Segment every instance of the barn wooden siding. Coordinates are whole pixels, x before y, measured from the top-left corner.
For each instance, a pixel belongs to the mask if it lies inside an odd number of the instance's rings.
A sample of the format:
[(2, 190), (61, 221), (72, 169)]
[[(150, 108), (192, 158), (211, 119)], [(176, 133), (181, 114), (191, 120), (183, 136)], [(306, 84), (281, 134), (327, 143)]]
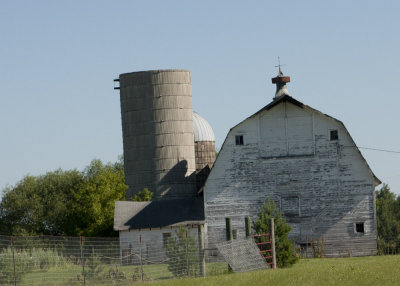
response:
[[(233, 226), (237, 231), (237, 237), (245, 237), (245, 216), (256, 217), (258, 211), (269, 196), (282, 211), (292, 228), (290, 235), (300, 245), (305, 246), (310, 239), (325, 238), (325, 256), (330, 257), (353, 255), (355, 256), (376, 254), (376, 230), (374, 190), (375, 186), (375, 179), (367, 164), (357, 148), (347, 146), (355, 146), (353, 141), (342, 123), (307, 106), (300, 107), (287, 102), (283, 102), (270, 109), (258, 113), (231, 129), (223, 145), (205, 186), (205, 213), (208, 226), (207, 247), (213, 247), (216, 242), (225, 240), (225, 217), (231, 217)], [(355, 233), (355, 223), (364, 223), (365, 233)], [(330, 140), (330, 130), (338, 130), (339, 140)], [(238, 134), (243, 136), (243, 145), (235, 145), (235, 138)]]

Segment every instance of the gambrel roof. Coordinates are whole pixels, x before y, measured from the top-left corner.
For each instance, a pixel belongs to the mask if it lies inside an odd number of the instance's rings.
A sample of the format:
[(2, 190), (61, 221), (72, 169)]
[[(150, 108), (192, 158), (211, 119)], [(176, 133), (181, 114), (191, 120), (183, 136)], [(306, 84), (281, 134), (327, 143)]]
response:
[[(356, 149), (363, 161), (366, 165), (370, 173), (373, 177), (375, 182), (375, 187), (382, 183), (376, 176), (372, 171), (367, 162), (354, 141), (347, 129), (343, 123), (343, 122), (333, 117), (323, 113), (311, 107), (306, 105), (289, 95), (286, 94), (279, 97), (275, 97), (274, 100), (255, 113), (239, 123), (230, 129), (230, 132), (236, 127), (249, 119), (254, 117), (258, 115), (262, 112), (267, 111), (280, 104), (286, 102), (288, 102), (300, 108), (305, 108), (312, 111), (317, 113), (324, 117), (328, 118), (331, 120), (333, 120), (343, 127), (343, 128), (349, 137), (352, 143), (352, 146), (345, 146), (347, 147), (351, 147)], [(226, 138), (221, 148), (222, 151)]]

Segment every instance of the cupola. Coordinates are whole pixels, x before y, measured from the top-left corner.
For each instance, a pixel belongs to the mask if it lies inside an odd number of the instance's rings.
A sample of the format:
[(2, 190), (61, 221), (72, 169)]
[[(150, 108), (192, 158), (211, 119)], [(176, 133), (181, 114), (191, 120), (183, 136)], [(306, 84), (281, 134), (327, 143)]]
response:
[(276, 84), (276, 93), (274, 98), (272, 99), (276, 99), (284, 95), (286, 95), (290, 96), (286, 86), (286, 83), (290, 82), (290, 77), (288, 76), (284, 76), (284, 75), (281, 70), (281, 68), (279, 65), (279, 70), (278, 75), (274, 78), (272, 78), (272, 83), (275, 84)]

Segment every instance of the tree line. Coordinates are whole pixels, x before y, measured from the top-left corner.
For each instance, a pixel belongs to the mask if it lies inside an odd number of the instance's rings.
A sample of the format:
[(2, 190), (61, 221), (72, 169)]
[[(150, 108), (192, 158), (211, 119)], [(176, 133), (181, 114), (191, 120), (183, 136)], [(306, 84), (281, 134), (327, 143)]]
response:
[(400, 195), (397, 195), (391, 192), (389, 186), (385, 183), (380, 190), (376, 192), (376, 206), (377, 222), (378, 244), (378, 250), (380, 254), (396, 254), (400, 253)]
[[(113, 229), (114, 205), (115, 200), (125, 200), (126, 190), (123, 160), (121, 157), (117, 162), (105, 164), (95, 158), (83, 171), (73, 170), (64, 170), (60, 169), (38, 176), (27, 175), (15, 185), (7, 187), (3, 190), (3, 195), (0, 205), (0, 234), (13, 235), (63, 235), (74, 236), (78, 235), (91, 236), (116, 236), (117, 234)], [(376, 192), (376, 202), (378, 245), (379, 253), (387, 253), (400, 252), (400, 197), (391, 192), (389, 186), (384, 184), (382, 188)], [(133, 200), (142, 201), (151, 199), (152, 193), (145, 189)]]
[(114, 201), (119, 200), (124, 200), (126, 196), (126, 189), (122, 157), (117, 162), (104, 164), (99, 160), (94, 160), (82, 171), (61, 169), (38, 176), (27, 175), (15, 185), (4, 189), (0, 207), (0, 234), (13, 235), (60, 235), (75, 236), (79, 235), (90, 236), (113, 236), (118, 235), (113, 229)]

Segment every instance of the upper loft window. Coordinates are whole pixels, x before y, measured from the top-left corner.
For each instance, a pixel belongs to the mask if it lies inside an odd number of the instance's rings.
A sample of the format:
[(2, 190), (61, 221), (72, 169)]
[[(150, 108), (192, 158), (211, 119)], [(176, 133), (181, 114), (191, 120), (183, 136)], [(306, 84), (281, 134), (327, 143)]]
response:
[(330, 139), (331, 141), (335, 141), (338, 140), (338, 130), (330, 130)]
[(244, 140), (243, 135), (236, 135), (235, 138), (235, 144), (238, 145), (244, 145)]
[(364, 223), (362, 222), (358, 223), (356, 223), (355, 226), (355, 232), (358, 233), (365, 233)]

